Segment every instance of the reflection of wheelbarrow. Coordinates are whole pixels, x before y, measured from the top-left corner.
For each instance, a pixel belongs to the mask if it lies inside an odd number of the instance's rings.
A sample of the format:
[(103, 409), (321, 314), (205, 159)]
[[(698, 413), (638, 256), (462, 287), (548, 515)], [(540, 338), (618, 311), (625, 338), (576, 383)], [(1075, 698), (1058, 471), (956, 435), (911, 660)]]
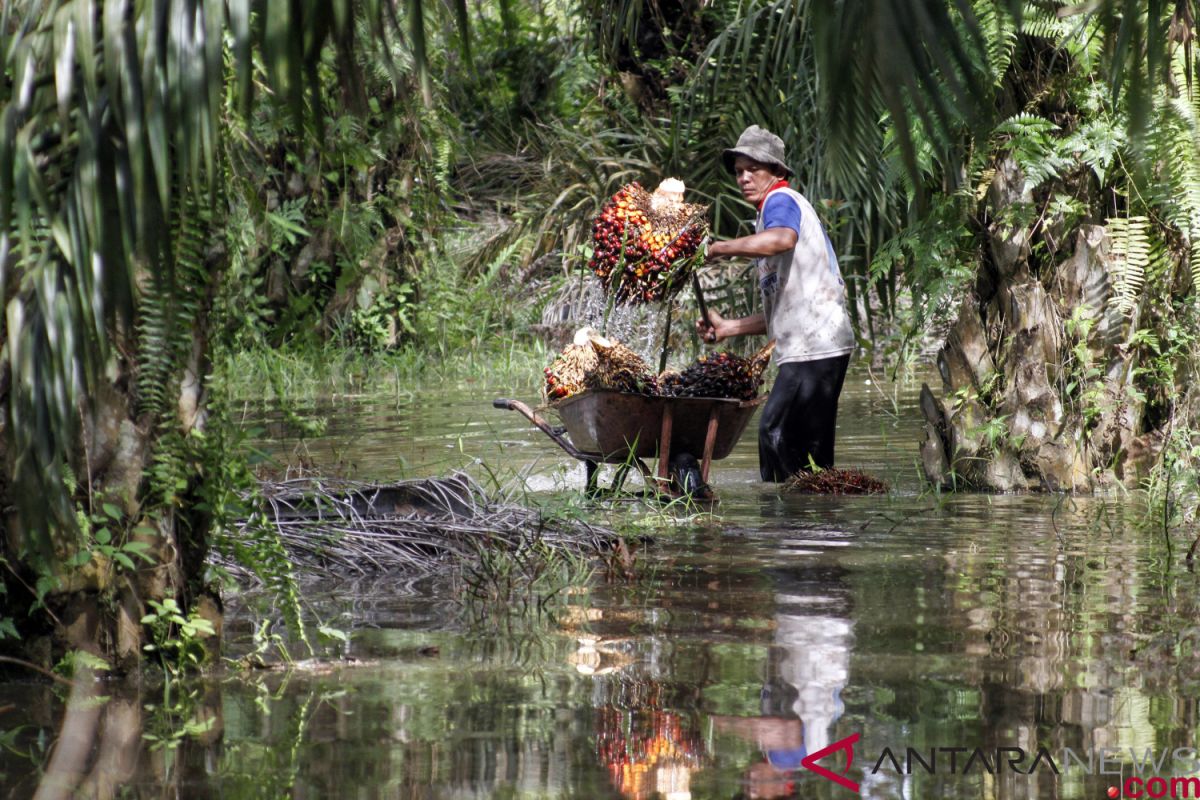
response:
[[(551, 427), (538, 411), (517, 400), (494, 399), (494, 407), (518, 411), (559, 445), (568, 455), (584, 462), (587, 470), (587, 493), (596, 493), (596, 470), (600, 462), (619, 465), (612, 487), (618, 490), (630, 468), (636, 466), (651, 486), (657, 484), (681, 494), (705, 494), (711, 462), (728, 456), (745, 429), (756, 407), (766, 399), (766, 394), (749, 401), (725, 399), (680, 397), (674, 398), (589, 390), (556, 402), (549, 407), (560, 415), (564, 428)], [(657, 473), (652, 472), (642, 459), (658, 456)], [(698, 469), (688, 467), (699, 457)]]

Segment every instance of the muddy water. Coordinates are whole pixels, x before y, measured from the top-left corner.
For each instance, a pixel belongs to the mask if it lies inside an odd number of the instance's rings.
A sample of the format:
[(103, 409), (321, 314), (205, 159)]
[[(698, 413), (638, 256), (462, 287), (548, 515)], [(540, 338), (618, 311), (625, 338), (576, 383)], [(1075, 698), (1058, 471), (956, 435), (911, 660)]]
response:
[[(155, 686), (135, 696), (116, 686), (103, 713), (114, 729), (160, 737), (128, 741), (112, 769), (126, 796), (352, 798), (650, 798), (815, 797), (932, 798), (1102, 798), (1115, 785), (1150, 798), (1194, 788), (1177, 780), (1196, 771), (1198, 578), (1183, 567), (1184, 534), (1169, 551), (1162, 534), (1143, 528), (1129, 501), (974, 495), (939, 497), (925, 493), (917, 477), (915, 385), (893, 400), (853, 373), (840, 408), (838, 459), (889, 480), (889, 496), (846, 498), (787, 496), (758, 483), (753, 431), (711, 475), (722, 501), (715, 514), (685, 520), (647, 511), (639, 521), (654, 543), (639, 550), (636, 580), (593, 579), (574, 586), (554, 617), (468, 623), (439, 580), (407, 584), (397, 579), (305, 587), (309, 611), (350, 635), (329, 660), (280, 671), (233, 672), (190, 686), (173, 715)], [(325, 435), (305, 441), (266, 411), (264, 446), (281, 456), (381, 481), (465, 469), (483, 481), (522, 482), (535, 500), (555, 504), (579, 492), (583, 471), (514, 413), (492, 410), (486, 388), (402, 401), (341, 400), (330, 410)], [(62, 703), (43, 685), (4, 686), (6, 753), (0, 763), (9, 797), (29, 797), (60, 719)], [(280, 614), (251, 597), (230, 600), (229, 652), (243, 655)], [(800, 766), (805, 757), (840, 742), (846, 748), (818, 761), (842, 782)]]

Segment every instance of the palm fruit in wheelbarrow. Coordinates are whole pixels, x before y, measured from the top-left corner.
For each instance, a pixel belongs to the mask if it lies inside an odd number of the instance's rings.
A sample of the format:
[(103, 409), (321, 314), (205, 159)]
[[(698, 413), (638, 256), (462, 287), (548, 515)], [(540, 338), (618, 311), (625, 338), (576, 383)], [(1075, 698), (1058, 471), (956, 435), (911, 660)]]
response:
[(664, 372), (658, 379), (660, 393), (665, 396), (719, 398), (749, 400), (756, 397), (763, 381), (762, 376), (769, 361), (775, 345), (773, 340), (748, 359), (727, 351), (701, 356), (697, 361), (680, 372)]
[(638, 354), (618, 341), (593, 334), (590, 338), (590, 343), (597, 356), (597, 365), (586, 374), (585, 381), (586, 388), (650, 395), (657, 394), (657, 378)]
[(656, 384), (655, 378), (639, 355), (620, 343), (599, 335), (593, 329), (585, 327), (576, 331), (573, 343), (567, 346), (544, 371), (545, 381), (544, 395), (547, 402), (564, 399), (586, 389), (609, 390), (653, 395)]
[(662, 301), (671, 297), (687, 284), (693, 271), (703, 258), (702, 245), (708, 233), (705, 206), (685, 203), (682, 198), (685, 187), (682, 181), (669, 177), (651, 194), (636, 182), (623, 187), (609, 200), (593, 223), (593, 255), (589, 264), (607, 292), (620, 304), (638, 304)]
[(599, 360), (590, 340), (594, 333), (591, 328), (584, 327), (576, 331), (572, 345), (568, 344), (549, 366), (544, 369), (545, 380), (544, 399), (549, 402), (565, 398), (584, 390), (586, 375), (596, 368)]

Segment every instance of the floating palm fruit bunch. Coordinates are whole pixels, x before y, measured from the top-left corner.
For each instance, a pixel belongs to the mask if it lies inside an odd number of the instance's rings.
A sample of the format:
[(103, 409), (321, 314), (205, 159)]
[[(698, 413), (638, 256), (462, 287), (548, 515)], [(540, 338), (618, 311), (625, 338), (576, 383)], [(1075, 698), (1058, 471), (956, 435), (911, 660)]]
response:
[(651, 194), (635, 181), (615, 193), (593, 223), (593, 255), (589, 265), (607, 291), (621, 304), (637, 304), (662, 301), (672, 296), (686, 284), (703, 255), (701, 246), (708, 233), (705, 206), (684, 203), (682, 199), (685, 187), (682, 181), (669, 177)]
[(748, 400), (756, 397), (763, 381), (762, 376), (774, 349), (773, 341), (748, 359), (727, 351), (703, 356), (679, 373), (666, 372), (659, 376), (659, 390), (664, 396), (723, 398)]
[(885, 493), (888, 489), (887, 483), (857, 469), (830, 468), (811, 472), (800, 472), (789, 479), (785, 486), (787, 490), (808, 494), (832, 494), (836, 495)]

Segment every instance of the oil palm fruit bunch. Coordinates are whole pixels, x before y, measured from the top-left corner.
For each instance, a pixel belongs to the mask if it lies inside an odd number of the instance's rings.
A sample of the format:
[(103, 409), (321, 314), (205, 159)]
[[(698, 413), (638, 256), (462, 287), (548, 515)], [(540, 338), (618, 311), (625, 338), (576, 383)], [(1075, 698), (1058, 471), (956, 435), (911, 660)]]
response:
[(762, 376), (774, 348), (773, 341), (748, 359), (726, 351), (702, 356), (681, 372), (664, 372), (658, 379), (660, 393), (665, 396), (723, 398), (748, 400), (756, 397), (763, 381)]
[(550, 365), (544, 369), (545, 383), (543, 395), (546, 402), (564, 399), (583, 390), (586, 374), (597, 366), (598, 359), (595, 351), (584, 336), (582, 343), (578, 334), (575, 342), (566, 346)]
[(620, 343), (597, 334), (593, 329), (586, 327), (576, 331), (573, 343), (568, 345), (544, 371), (545, 377), (544, 398), (548, 402), (564, 399), (586, 389), (608, 390), (644, 394), (654, 394), (657, 386), (656, 378), (639, 355)]
[(835, 495), (884, 493), (889, 490), (886, 483), (858, 469), (827, 468), (811, 472), (805, 471), (799, 472), (788, 480), (784, 488), (790, 491), (808, 494), (831, 494)]
[(627, 185), (614, 194), (593, 223), (593, 254), (589, 266), (618, 304), (639, 304), (667, 300), (686, 285), (692, 272), (703, 258), (702, 245), (707, 236), (706, 206), (683, 203), (684, 183), (669, 177), (651, 194), (636, 182)]
[(650, 395), (658, 394), (657, 378), (638, 354), (618, 341), (593, 334), (590, 338), (591, 345), (597, 356), (597, 366), (588, 372), (585, 378), (586, 388)]

